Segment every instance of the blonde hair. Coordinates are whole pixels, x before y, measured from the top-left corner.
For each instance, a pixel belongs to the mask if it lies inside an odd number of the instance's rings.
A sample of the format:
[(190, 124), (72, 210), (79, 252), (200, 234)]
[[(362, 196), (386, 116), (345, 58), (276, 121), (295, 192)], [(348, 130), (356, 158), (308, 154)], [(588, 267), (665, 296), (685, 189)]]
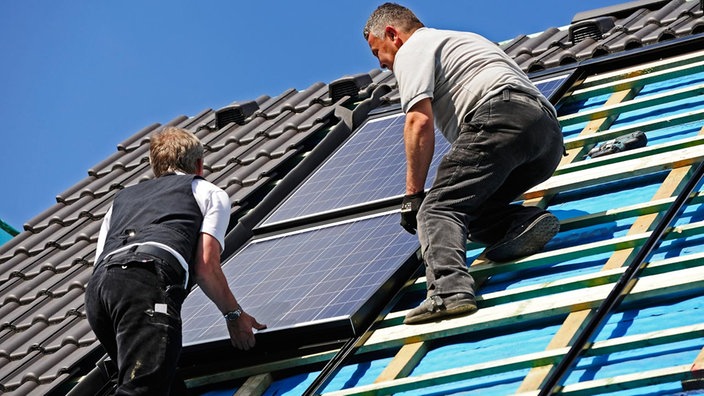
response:
[(368, 40), (369, 33), (378, 38), (384, 38), (386, 26), (393, 26), (397, 29), (405, 33), (409, 33), (424, 26), (422, 23), (411, 10), (403, 6), (393, 3), (385, 3), (378, 7), (370, 16), (363, 30), (364, 39)]
[(179, 171), (189, 174), (196, 174), (198, 160), (203, 158), (204, 150), (203, 146), (199, 139), (193, 134), (183, 129), (175, 127), (166, 127), (161, 131), (153, 135), (150, 139), (150, 151), (149, 158), (152, 169), (156, 177), (160, 177), (164, 174)]

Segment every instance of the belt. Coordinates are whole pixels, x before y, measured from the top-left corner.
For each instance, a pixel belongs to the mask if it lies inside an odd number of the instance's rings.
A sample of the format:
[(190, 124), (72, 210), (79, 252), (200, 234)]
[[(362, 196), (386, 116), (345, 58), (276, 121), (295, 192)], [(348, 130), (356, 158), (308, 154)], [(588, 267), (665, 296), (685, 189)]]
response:
[[(554, 117), (555, 117), (553, 113), (547, 109), (544, 103), (539, 99), (533, 95), (516, 89), (510, 88), (504, 88), (498, 94), (493, 95), (480, 105), (479, 107), (483, 106), (493, 99), (500, 98), (504, 101), (520, 101), (526, 103), (530, 103), (534, 104), (536, 103), (543, 108), (544, 108)], [(462, 117), (462, 122), (465, 123), (470, 122), (475, 112), (471, 112)]]
[(169, 265), (174, 270), (185, 280), (186, 273), (180, 262), (169, 252), (157, 246), (146, 244), (142, 244), (114, 253), (109, 254), (102, 261), (106, 263), (112, 259), (119, 257), (125, 254), (136, 253), (143, 253), (160, 259)]
[(498, 96), (501, 95), (504, 101), (520, 101), (528, 103), (537, 103), (543, 106), (542, 102), (536, 97), (528, 93), (519, 90), (508, 88), (504, 88)]

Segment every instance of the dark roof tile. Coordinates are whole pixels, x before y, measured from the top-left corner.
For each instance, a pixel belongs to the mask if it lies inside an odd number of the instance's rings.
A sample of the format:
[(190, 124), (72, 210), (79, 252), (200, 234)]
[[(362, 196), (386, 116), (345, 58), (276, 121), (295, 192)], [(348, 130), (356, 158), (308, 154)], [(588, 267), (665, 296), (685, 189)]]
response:
[[(49, 208), (43, 212), (33, 218), (23, 225), (24, 230), (34, 233), (37, 233), (53, 220), (60, 222), (60, 218), (56, 214), (62, 210), (67, 206), (63, 203), (58, 203), (53, 205)], [(44, 224), (41, 226), (38, 224)]]
[(673, 40), (675, 37), (674, 33), (671, 29), (666, 26), (658, 26), (653, 29), (647, 32), (641, 36), (643, 44), (645, 45), (658, 43), (662, 41)]
[(274, 159), (283, 156), (290, 150), (294, 150), (300, 143), (308, 138), (316, 130), (310, 129), (302, 131), (295, 129), (290, 129), (281, 135), (280, 135), (277, 140), (272, 140), (267, 143), (269, 144), (263, 145), (260, 149), (261, 155), (267, 155), (269, 158)]
[(30, 278), (17, 278), (8, 289), (4, 291), (4, 301), (14, 301), (24, 305), (28, 304), (36, 299), (40, 295), (46, 291), (46, 282), (57, 282), (54, 278), (55, 272), (49, 269), (44, 269), (35, 276)]
[(103, 168), (89, 171), (89, 175), (98, 178), (104, 177), (117, 169), (128, 171), (132, 170), (141, 164), (149, 162), (149, 158), (148, 145), (142, 146), (135, 147), (135, 149), (129, 152), (117, 152), (121, 155), (114, 156), (110, 164), (106, 164)]
[(7, 262), (7, 270), (4, 277), (0, 279), (0, 291), (5, 295), (11, 287), (14, 287), (14, 278), (27, 279), (31, 279), (35, 277), (43, 271), (48, 270), (58, 273), (64, 272), (75, 265), (83, 265), (92, 263), (92, 257), (86, 257), (94, 255), (94, 248), (89, 241), (84, 240), (76, 243), (72, 246), (65, 250), (53, 249), (45, 249), (45, 252), (30, 259), (26, 256), (18, 255), (16, 260), (14, 259)]
[[(591, 48), (594, 42), (594, 39), (588, 37), (575, 45), (569, 48), (556, 51), (550, 54), (550, 56), (542, 59), (545, 68), (551, 68), (571, 64), (587, 58), (591, 56)], [(587, 52), (583, 52), (586, 47)]]
[(93, 261), (86, 257), (87, 254), (93, 254), (95, 248), (91, 246), (90, 241), (83, 240), (76, 243), (65, 250), (61, 250), (57, 249), (47, 250), (48, 254), (40, 259), (37, 259), (34, 265), (26, 268), (24, 273), (28, 277), (36, 276), (40, 272), (48, 269), (56, 273), (61, 273), (70, 269), (75, 265), (86, 265)]
[(30, 354), (22, 361), (12, 362), (21, 364), (11, 364), (13, 370), (8, 377), (0, 377), (5, 390), (13, 391), (16, 394), (40, 394), (38, 389), (47, 389), (46, 385), (55, 381), (61, 378), (67, 378), (70, 369), (80, 358), (79, 354), (75, 354), (79, 347), (69, 343), (54, 353), (46, 354), (36, 351)]
[(2, 287), (0, 287), (0, 293), (6, 285), (4, 284), (11, 279), (17, 277), (25, 277), (21, 269), (25, 268), (28, 264), (30, 256), (25, 252), (17, 252), (11, 259), (2, 264), (3, 266), (3, 271), (0, 277), (0, 283), (2, 283)]
[(114, 168), (114, 164), (124, 157), (126, 151), (120, 151), (118, 150), (111, 155), (103, 161), (88, 170), (89, 175), (97, 178), (101, 177), (109, 173)]
[[(288, 120), (284, 129), (289, 128), (293, 128), (299, 130), (304, 130), (312, 127), (316, 124), (327, 122), (330, 118), (334, 116), (334, 108), (328, 106), (324, 106), (319, 103), (314, 103), (302, 112), (293, 114)], [(275, 137), (275, 132), (270, 131), (266, 133), (268, 137)]]
[(530, 66), (528, 66), (528, 72), (535, 72), (539, 71), (544, 70), (549, 67), (550, 61), (563, 51), (560, 47), (555, 46), (543, 52), (540, 56), (533, 57), (531, 61)]
[(97, 237), (101, 222), (95, 220), (87, 219), (81, 222), (67, 233), (59, 238), (49, 242), (48, 245), (52, 246), (56, 246), (62, 249), (65, 249), (82, 240), (94, 242), (97, 242)]
[(10, 341), (5, 343), (10, 353), (8, 355), (9, 359), (14, 360), (19, 360), (31, 353), (40, 350), (37, 343), (46, 338), (46, 331), (49, 326), (48, 321), (37, 321), (35, 324), (24, 331), (15, 333), (16, 335), (10, 338)]
[(42, 230), (42, 232), (36, 234), (30, 233), (28, 237), (24, 240), (22, 244), (18, 245), (15, 250), (15, 253), (24, 252), (30, 256), (34, 256), (42, 252), (43, 249), (49, 247), (49, 243), (47, 241), (47, 235), (51, 235), (55, 232), (61, 231), (63, 227), (60, 223), (53, 223)]
[(692, 34), (699, 34), (704, 33), (704, 16), (699, 16), (698, 18), (686, 19), (677, 24), (673, 24), (676, 33), (678, 37), (686, 35), (689, 31)]
[(81, 208), (83, 205), (90, 204), (95, 198), (88, 196), (84, 196), (74, 202), (70, 205), (62, 204), (57, 205), (59, 209), (50, 216), (46, 217), (40, 222), (33, 225), (35, 226), (30, 226), (30, 224), (25, 224), (25, 229), (32, 232), (37, 233), (52, 224), (56, 223), (64, 226), (68, 226), (75, 222), (82, 216), (82, 212), (77, 211), (77, 208)]
[(16, 248), (24, 243), (25, 243), (26, 239), (30, 238), (33, 233), (25, 231), (20, 233), (2, 245), (0, 245), (0, 264), (14, 257), (16, 253), (20, 253)]
[(18, 309), (10, 313), (5, 317), (0, 320), (0, 327), (4, 329), (9, 328), (21, 333), (38, 322), (43, 322), (49, 324), (57, 324), (64, 320), (66, 317), (79, 315), (84, 301), (83, 298), (84, 284), (73, 283), (67, 292), (57, 297), (53, 297), (45, 293), (40, 293), (38, 298), (33, 299), (31, 303), (22, 306), (23, 310)]
[(117, 175), (126, 172), (122, 169), (116, 169), (109, 174), (107, 174), (100, 178), (91, 178), (89, 183), (83, 184), (81, 189), (73, 191), (72, 195), (68, 196), (64, 196), (60, 202), (67, 205), (72, 205), (85, 196), (96, 198), (110, 191), (113, 186), (112, 182)]
[(8, 361), (4, 364), (0, 366), (0, 382), (2, 386), (1, 390), (7, 391), (16, 389), (23, 383), (22, 378), (26, 370), (29, 369), (39, 362), (38, 358), (44, 357), (36, 351), (35, 353), (29, 355), (22, 359), (15, 360), (7, 359), (0, 359), (0, 362)]
[[(255, 113), (255, 116), (267, 119), (275, 118), (284, 111), (290, 111), (294, 109), (297, 102), (291, 102), (289, 98), (296, 96), (297, 92), (295, 89), (290, 89), (275, 97), (268, 97), (267, 100), (259, 104), (260, 110)], [(303, 96), (298, 96), (298, 100), (302, 100)]]
[(255, 190), (271, 182), (270, 178), (264, 177), (257, 179), (249, 179), (254, 182), (245, 186), (237, 183), (233, 183), (224, 189), (230, 197), (231, 205), (231, 213), (247, 209), (251, 209), (251, 203), (246, 201)]
[(78, 191), (82, 190), (85, 186), (91, 183), (95, 180), (95, 177), (89, 177), (91, 176), (85, 178), (73, 186), (56, 196), (57, 202), (61, 203), (65, 203), (71, 196), (75, 195)]
[(91, 205), (86, 207), (86, 209), (81, 212), (81, 216), (90, 218), (92, 220), (101, 220), (105, 215), (112, 204), (112, 195), (108, 197), (101, 197), (101, 199), (94, 201)]
[[(672, 0), (664, 5), (661, 9), (651, 12), (647, 19), (646, 24), (655, 24), (659, 26), (665, 26), (673, 22), (684, 12), (688, 12), (691, 10), (685, 4), (685, 0)], [(684, 4), (687, 8), (683, 9)]]
[(293, 157), (298, 155), (301, 153), (295, 148), (298, 147), (297, 142), (308, 138), (303, 134), (298, 133), (290, 140), (288, 145), (283, 145), (271, 153), (272, 155), (271, 159), (261, 168), (262, 175), (272, 177), (275, 173), (277, 168)]
[(203, 143), (207, 150), (213, 153), (221, 151), (226, 146), (230, 144), (245, 145), (254, 140), (257, 131), (261, 125), (269, 122), (266, 118), (258, 116), (253, 119), (244, 126), (240, 126), (233, 123), (221, 130), (213, 133), (209, 138), (203, 141)]
[(258, 180), (260, 175), (259, 167), (269, 160), (269, 158), (264, 156), (255, 159), (248, 164), (249, 166), (229, 165), (229, 170), (222, 172), (227, 175), (223, 178), (218, 180), (217, 185), (221, 186), (221, 188), (226, 188), (234, 184), (242, 186), (247, 186), (247, 184), (252, 184)]
[(53, 277), (58, 279), (54, 279), (41, 285), (42, 291), (45, 294), (55, 298), (69, 293), (75, 288), (83, 289), (87, 283), (92, 273), (92, 268), (87, 265), (75, 265), (69, 270), (58, 276)]
[(215, 112), (211, 109), (206, 109), (192, 117), (190, 117), (183, 121), (180, 125), (180, 127), (184, 128), (196, 134), (199, 138), (203, 137), (203, 134), (207, 133), (207, 131), (199, 130), (201, 125), (206, 125), (214, 123), (215, 119)]
[(148, 140), (149, 135), (155, 131), (160, 127), (160, 124), (153, 124), (139, 131), (125, 140), (121, 143), (117, 145), (117, 150), (123, 152), (128, 152), (141, 145), (143, 140), (146, 139)]

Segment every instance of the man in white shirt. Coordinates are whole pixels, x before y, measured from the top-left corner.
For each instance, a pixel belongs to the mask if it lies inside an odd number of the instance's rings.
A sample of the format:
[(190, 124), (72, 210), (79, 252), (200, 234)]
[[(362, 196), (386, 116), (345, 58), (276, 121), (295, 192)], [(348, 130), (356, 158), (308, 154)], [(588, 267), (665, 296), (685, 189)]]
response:
[(86, 314), (91, 327), (118, 369), (116, 395), (168, 395), (182, 346), (181, 331), (181, 306), (191, 286), (196, 282), (223, 314), (234, 347), (244, 350), (250, 350), (255, 344), (254, 330), (266, 328), (241, 308), (231, 291), (220, 266), (220, 259), (230, 215), (229, 197), (223, 190), (203, 179), (203, 145), (192, 133), (178, 128), (168, 127), (150, 138), (150, 163), (156, 178), (127, 188), (117, 193), (111, 206), (103, 221), (99, 235), (94, 272), (86, 288)]
[[(414, 235), (417, 230), (426, 271), (428, 298), (407, 314), (404, 323), (411, 324), (437, 320), (449, 316), (476, 312), (474, 281), (466, 269), (466, 238), (487, 245), (484, 257), (497, 262), (506, 262), (538, 252), (559, 231), (559, 221), (553, 214), (540, 208), (512, 204), (523, 192), (552, 176), (564, 152), (562, 133), (553, 106), (535, 87), (518, 65), (495, 44), (474, 33), (426, 28), (408, 8), (388, 2), (375, 9), (367, 22), (363, 34), (381, 67), (393, 71), (400, 91), (401, 107), (406, 114), (404, 137), (407, 165), (405, 194), (401, 209), (401, 225)], [(433, 154), (435, 125), (452, 145), (440, 164), (432, 187), (425, 193), (424, 187)]]

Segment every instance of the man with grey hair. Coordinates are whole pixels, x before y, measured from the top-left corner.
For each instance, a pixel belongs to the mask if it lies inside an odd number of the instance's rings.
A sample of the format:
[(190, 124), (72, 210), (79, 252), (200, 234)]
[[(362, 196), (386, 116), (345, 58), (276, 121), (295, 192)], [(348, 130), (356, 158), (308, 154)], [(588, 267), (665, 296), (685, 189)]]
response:
[(87, 318), (91, 327), (118, 370), (116, 395), (168, 395), (182, 346), (181, 323), (181, 306), (191, 286), (196, 282), (223, 314), (233, 347), (244, 350), (250, 350), (255, 344), (254, 330), (266, 328), (242, 309), (232, 293), (220, 266), (220, 259), (230, 215), (229, 197), (223, 190), (203, 179), (203, 146), (196, 136), (183, 129), (168, 127), (151, 137), (149, 160), (156, 178), (124, 189), (117, 193), (103, 221), (99, 235), (94, 272), (86, 288), (85, 300)]
[[(559, 232), (559, 221), (554, 215), (538, 207), (524, 206), (512, 203), (531, 187), (549, 178), (555, 170), (564, 152), (563, 138), (554, 107), (536, 88), (518, 65), (495, 44), (474, 33), (426, 28), (412, 11), (397, 4), (385, 3), (373, 12), (364, 28), (363, 34), (381, 67), (393, 71), (398, 85), (402, 109), (406, 115), (403, 135), (407, 162), (405, 195), (401, 207), (401, 225), (412, 234), (418, 233), (427, 279), (427, 299), (407, 313), (404, 323), (411, 324), (438, 320), (450, 316), (468, 314), (476, 311), (474, 280), (468, 272), (466, 262), (466, 238), (487, 245), (483, 255), (494, 262), (508, 262), (540, 251)], [(435, 125), (451, 144), (451, 150), (441, 159), (433, 185), (426, 193), (424, 187), (434, 149)]]

